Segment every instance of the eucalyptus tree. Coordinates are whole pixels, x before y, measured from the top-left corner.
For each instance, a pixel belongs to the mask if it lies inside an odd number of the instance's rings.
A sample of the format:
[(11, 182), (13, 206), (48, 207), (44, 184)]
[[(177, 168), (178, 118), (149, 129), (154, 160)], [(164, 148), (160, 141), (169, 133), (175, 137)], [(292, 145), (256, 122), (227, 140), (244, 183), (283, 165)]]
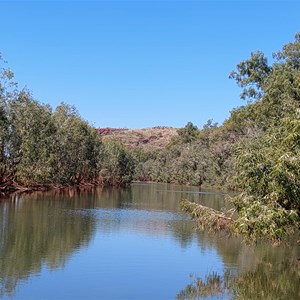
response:
[(9, 159), (14, 171), (14, 180), (20, 184), (25, 185), (52, 183), (52, 169), (51, 165), (53, 158), (53, 144), (54, 136), (56, 131), (52, 119), (52, 112), (50, 106), (44, 105), (33, 99), (28, 91), (23, 90), (19, 94), (17, 98), (10, 101), (9, 106), (9, 114), (8, 118), (9, 124), (9, 142), (8, 149)]
[(134, 169), (135, 165), (133, 155), (126, 149), (124, 145), (117, 141), (109, 140), (104, 140), (101, 152), (101, 158), (100, 163), (101, 167), (100, 178), (102, 184), (105, 185), (124, 186), (130, 183), (133, 179)]
[(300, 163), (299, 159), (300, 155), (300, 34), (296, 34), (294, 42), (285, 45), (282, 50), (274, 55), (275, 60), (266, 79), (264, 77), (264, 93), (262, 99), (261, 114), (265, 116), (268, 125), (262, 134), (241, 144), (238, 148), (236, 160), (236, 179), (243, 193), (233, 199), (239, 215), (237, 229), (253, 238), (260, 236), (268, 236), (273, 239), (282, 239), (284, 235), (296, 229), (300, 224), (299, 216), (300, 212)]
[(107, 144), (103, 148), (98, 132), (84, 120), (80, 116), (74, 107), (63, 103), (53, 112), (51, 107), (35, 100), (27, 90), (17, 90), (17, 86), (13, 81), (13, 73), (4, 66), (5, 63), (0, 54), (0, 191), (9, 187), (13, 188), (27, 186), (56, 184), (69, 185), (79, 184), (83, 182), (98, 182), (100, 170), (104, 168), (109, 168), (114, 179), (110, 184), (118, 184), (128, 183), (132, 180), (133, 166), (133, 158), (123, 146), (112, 144)]
[(75, 108), (63, 103), (57, 107), (53, 115), (53, 119), (56, 129), (56, 136), (55, 134), (53, 161), (54, 180), (59, 183), (68, 184), (78, 184), (84, 181), (89, 181), (97, 178), (99, 174), (99, 164), (101, 143), (100, 138), (96, 130), (89, 125), (86, 121), (81, 118)]
[(190, 143), (196, 139), (198, 132), (198, 128), (192, 122), (188, 122), (185, 126), (184, 128), (181, 128), (177, 130), (178, 136), (179, 141), (182, 143)]
[(271, 127), (264, 135), (245, 141), (238, 146), (235, 164), (236, 181), (243, 192), (239, 195), (233, 198), (233, 202), (237, 210), (239, 217), (237, 221), (237, 230), (250, 236), (251, 240), (261, 236), (268, 236), (272, 239), (281, 239), (288, 233), (299, 229), (300, 221), (299, 217), (300, 209), (300, 118), (299, 109), (295, 105), (294, 113), (279, 120), (276, 127)]
[[(243, 61), (237, 65), (237, 70), (231, 72), (230, 77), (236, 80), (237, 84), (243, 89), (241, 96), (242, 99), (250, 99), (261, 102), (261, 106), (257, 107), (256, 117), (265, 117), (267, 123), (275, 121), (289, 113), (290, 106), (288, 102), (293, 101), (300, 102), (300, 87), (299, 82), (300, 62), (300, 33), (296, 33), (294, 41), (283, 46), (282, 50), (273, 54), (274, 61), (272, 65), (268, 65), (266, 56), (261, 52), (252, 53), (250, 59)], [(264, 128), (269, 127), (269, 124)]]
[[(243, 90), (241, 98), (249, 98), (254, 101), (243, 107), (237, 109), (232, 112), (231, 116), (217, 132), (224, 130), (220, 146), (217, 139), (208, 139), (208, 148), (216, 155), (212, 155), (214, 162), (218, 156), (218, 148), (226, 150), (222, 153), (221, 162), (227, 154), (226, 148), (232, 151), (232, 156), (224, 160), (232, 167), (232, 171), (226, 174), (232, 178), (231, 184), (240, 190), (240, 194), (231, 198), (236, 214), (234, 219), (228, 217), (232, 212), (225, 214), (208, 211), (215, 215), (206, 219), (207, 211), (203, 207), (199, 208), (183, 202), (188, 211), (197, 216), (202, 223), (207, 219), (208, 226), (219, 224), (216, 220), (230, 220), (230, 231), (241, 233), (250, 241), (255, 241), (261, 238), (266, 238), (276, 242), (283, 240), (287, 235), (298, 231), (300, 227), (300, 123), (300, 34), (296, 34), (294, 41), (284, 46), (281, 51), (274, 54), (274, 63), (269, 66), (266, 58), (262, 52), (251, 54), (250, 59), (242, 62), (237, 66), (237, 70), (231, 73), (231, 77), (236, 79), (237, 83)], [(224, 147), (232, 133), (237, 136), (233, 139), (233, 147)], [(222, 166), (220, 174), (227, 169)]]
[(0, 186), (5, 184), (11, 179), (9, 167), (7, 148), (8, 140), (8, 131), (9, 127), (8, 118), (8, 109), (9, 101), (15, 97), (17, 93), (16, 84), (13, 80), (14, 74), (10, 69), (6, 67), (7, 62), (3, 58), (0, 52)]
[(251, 53), (250, 59), (240, 62), (237, 66), (237, 70), (231, 72), (230, 77), (236, 80), (238, 85), (243, 88), (241, 95), (241, 99), (247, 99), (251, 100), (252, 99), (256, 100), (261, 99), (264, 92), (265, 86), (267, 83), (267, 79), (269, 75), (272, 71), (272, 67), (269, 66), (266, 58), (263, 52), (258, 51)]

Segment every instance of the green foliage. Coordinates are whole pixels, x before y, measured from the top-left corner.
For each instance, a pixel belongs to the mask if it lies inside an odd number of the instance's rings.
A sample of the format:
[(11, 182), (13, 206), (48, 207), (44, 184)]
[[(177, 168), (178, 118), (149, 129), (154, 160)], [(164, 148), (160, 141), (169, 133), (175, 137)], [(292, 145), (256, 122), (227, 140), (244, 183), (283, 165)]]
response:
[(74, 107), (62, 103), (61, 105), (57, 107), (53, 115), (54, 123), (56, 127), (56, 133), (54, 143), (54, 154), (52, 163), (54, 175), (58, 183), (71, 184), (78, 184), (83, 181), (88, 181), (97, 178), (99, 169), (100, 141), (99, 136), (95, 130), (89, 126), (87, 122), (81, 119)]
[(189, 213), (193, 219), (195, 219), (197, 223), (197, 228), (202, 230), (215, 231), (215, 232), (220, 231), (225, 231), (230, 235), (233, 231), (234, 220), (232, 218), (232, 211), (224, 212), (220, 212), (208, 207), (195, 203), (191, 202), (187, 200), (181, 200), (181, 207), (184, 211)]
[[(185, 139), (186, 144), (181, 136), (186, 136), (186, 128), (183, 128), (182, 135), (172, 141), (166, 148), (156, 152), (140, 154), (137, 159), (135, 174), (136, 179), (182, 184), (219, 186), (224, 184), (227, 180), (227, 176), (231, 165), (232, 142), (238, 136), (233, 132), (229, 133), (216, 125), (209, 121), (202, 130), (193, 130), (194, 135), (188, 134), (189, 139)], [(194, 140), (190, 140), (192, 135)]]
[(237, 221), (237, 231), (248, 235), (252, 239), (268, 236), (268, 238), (275, 240), (281, 240), (288, 233), (292, 232), (299, 226), (300, 194), (300, 120), (296, 115), (293, 117), (287, 117), (281, 120), (279, 126), (272, 128), (261, 137), (254, 139), (238, 148), (238, 152), (235, 166), (237, 175), (235, 179), (240, 187), (244, 192), (232, 200), (237, 210), (239, 217)]
[(190, 143), (195, 140), (197, 136), (198, 130), (197, 126), (195, 126), (192, 122), (188, 122), (184, 128), (178, 129), (177, 134), (178, 132), (179, 140), (182, 143)]
[(100, 178), (101, 184), (127, 185), (132, 179), (206, 186), (215, 186), (239, 190), (243, 192), (231, 199), (237, 214), (235, 222), (235, 230), (254, 240), (266, 237), (274, 241), (281, 241), (285, 235), (298, 229), (300, 222), (300, 51), (300, 34), (297, 33), (294, 41), (286, 45), (274, 55), (273, 65), (268, 65), (267, 59), (262, 52), (252, 53), (249, 59), (242, 61), (230, 75), (243, 90), (241, 98), (247, 98), (254, 101), (232, 111), (229, 119), (220, 126), (209, 120), (200, 131), (191, 121), (185, 127), (178, 130), (178, 134), (165, 149), (149, 152), (141, 150), (129, 150), (119, 143), (111, 141), (101, 142), (95, 131), (80, 117), (74, 108), (61, 104), (53, 114), (50, 108), (37, 102), (25, 91), (17, 92), (12, 79), (14, 74), (9, 70), (1, 67), (0, 80), (0, 177), (1, 183), (0, 188), (10, 180), (23, 185), (30, 185), (36, 183), (52, 183), (75, 184)]
[(276, 60), (272, 67), (272, 71), (264, 81), (264, 94), (262, 98), (260, 115), (265, 117), (265, 122), (259, 135), (244, 138), (236, 147), (236, 155), (234, 167), (235, 171), (235, 181), (243, 193), (232, 199), (238, 214), (236, 224), (236, 230), (248, 236), (252, 241), (265, 236), (274, 241), (280, 241), (288, 234), (293, 232), (299, 228), (300, 198), (300, 115), (300, 77), (299, 62), (300, 58), (299, 33), (295, 42), (284, 46), (282, 52), (278, 52), (275, 56)]
[(51, 117), (51, 111), (50, 107), (43, 105), (32, 99), (30, 94), (26, 91), (21, 91), (16, 99), (13, 99), (9, 104), (9, 143), (7, 149), (14, 173), (14, 180), (19, 183), (25, 185), (32, 183), (49, 183), (51, 180), (51, 165), (50, 167), (51, 154), (53, 151), (53, 137), (55, 130)]
[(100, 163), (101, 167), (100, 176), (100, 180), (102, 184), (107, 185), (123, 186), (128, 185), (132, 181), (134, 170), (134, 159), (130, 152), (126, 149), (124, 145), (119, 142), (111, 140), (104, 140), (101, 152), (101, 159)]
[[(100, 137), (96, 130), (80, 117), (76, 109), (63, 103), (53, 112), (50, 106), (42, 104), (32, 98), (31, 94), (27, 90), (18, 91), (13, 80), (13, 73), (0, 65), (0, 177), (0, 191), (5, 191), (9, 189), (22, 188), (43, 185), (76, 185), (88, 182), (98, 183), (101, 168), (107, 168), (110, 173), (110, 179), (103, 184), (115, 184), (120, 185), (129, 183), (132, 179), (133, 160), (126, 149), (120, 145), (105, 144), (102, 148)], [(3, 62), (0, 55), (0, 62)]]
[(6, 63), (3, 59), (0, 52), (0, 186), (7, 183), (10, 179), (10, 170), (8, 170), (8, 165), (7, 152), (6, 148), (8, 143), (9, 133), (8, 110), (8, 103), (11, 98), (16, 95), (16, 84), (13, 80), (14, 73), (6, 67)]
[(265, 83), (266, 85), (266, 80), (268, 76), (273, 69), (267, 65), (267, 59), (262, 52), (258, 51), (259, 52), (251, 53), (251, 59), (243, 61), (237, 65), (237, 71), (232, 71), (229, 77), (236, 80), (238, 85), (243, 88), (244, 88), (240, 98), (244, 99), (248, 98), (251, 99), (261, 99), (264, 89)]
[(23, 186), (30, 186), (38, 184), (78, 184), (84, 181), (88, 181), (98, 177), (98, 164), (100, 149), (100, 140), (97, 132), (81, 119), (74, 109), (62, 103), (53, 114), (49, 106), (43, 105), (32, 99), (31, 95), (25, 91), (21, 91), (16, 98), (9, 102), (9, 113), (8, 117), (9, 129), (9, 138), (6, 149), (10, 170), (13, 175), (14, 182)]
[[(172, 160), (168, 167), (175, 174), (176, 166), (184, 172), (183, 182), (195, 183), (187, 175), (190, 171), (195, 175), (199, 169), (202, 180), (200, 184), (218, 184), (243, 191), (231, 199), (236, 212), (233, 231), (243, 234), (248, 241), (256, 241), (261, 238), (266, 238), (271, 240), (275, 243), (282, 241), (288, 235), (298, 230), (300, 225), (300, 106), (300, 35), (296, 34), (295, 41), (284, 46), (282, 51), (274, 55), (275, 60), (272, 66), (268, 66), (264, 54), (260, 52), (252, 54), (249, 60), (241, 62), (231, 75), (244, 90), (241, 97), (255, 99), (255, 101), (232, 111), (230, 118), (220, 127), (206, 127), (198, 133), (197, 139), (180, 151), (180, 155)], [(196, 219), (202, 228), (203, 224), (214, 227), (216, 223), (216, 213), (198, 207)], [(209, 168), (199, 168), (204, 162)], [(190, 214), (195, 214), (195, 209), (191, 209)]]
[(277, 59), (279, 62), (283, 62), (286, 66), (295, 70), (300, 69), (300, 32), (297, 32), (295, 36), (295, 41), (291, 43), (287, 44), (283, 46), (283, 50), (273, 54), (273, 57)]

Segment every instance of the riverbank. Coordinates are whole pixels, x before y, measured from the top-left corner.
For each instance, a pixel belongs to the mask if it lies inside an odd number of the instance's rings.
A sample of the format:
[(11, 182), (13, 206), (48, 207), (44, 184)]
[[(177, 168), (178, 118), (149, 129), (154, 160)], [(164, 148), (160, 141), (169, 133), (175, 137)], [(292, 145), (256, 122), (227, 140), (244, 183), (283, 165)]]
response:
[(78, 184), (69, 185), (57, 184), (39, 184), (27, 186), (24, 186), (16, 184), (11, 184), (3, 186), (0, 186), (0, 200), (1, 202), (1, 198), (5, 198), (15, 193), (21, 193), (42, 192), (47, 192), (53, 190), (64, 190), (76, 188), (100, 187), (104, 187), (108, 186), (99, 181), (95, 180), (94, 181), (82, 182)]

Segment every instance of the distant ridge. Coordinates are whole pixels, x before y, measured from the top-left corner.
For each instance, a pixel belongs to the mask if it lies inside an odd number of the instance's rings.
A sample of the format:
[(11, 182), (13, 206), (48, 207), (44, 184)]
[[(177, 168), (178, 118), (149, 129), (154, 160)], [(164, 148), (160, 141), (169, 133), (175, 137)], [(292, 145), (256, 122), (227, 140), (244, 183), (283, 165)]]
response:
[(150, 150), (160, 149), (163, 148), (171, 141), (172, 137), (177, 135), (177, 128), (170, 127), (164, 126), (156, 126), (151, 128), (136, 129), (116, 128), (98, 128), (97, 130), (103, 139), (110, 138), (121, 142), (129, 148), (142, 148), (145, 150), (149, 149)]
[(125, 128), (113, 128), (107, 127), (105, 128), (98, 128), (97, 130), (100, 135), (110, 135), (114, 132), (117, 132), (129, 130)]

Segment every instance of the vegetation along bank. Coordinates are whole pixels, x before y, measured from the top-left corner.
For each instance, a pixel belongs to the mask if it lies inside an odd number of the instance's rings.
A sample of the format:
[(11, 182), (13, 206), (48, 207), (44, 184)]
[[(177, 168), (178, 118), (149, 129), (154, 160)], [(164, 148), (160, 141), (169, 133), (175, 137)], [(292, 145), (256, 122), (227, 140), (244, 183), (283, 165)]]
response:
[(0, 192), (6, 192), (21, 190), (47, 189), (51, 188), (87, 184), (94, 184), (122, 186), (131, 182), (133, 174), (133, 159), (127, 149), (119, 142), (108, 140), (102, 142), (97, 131), (82, 119), (74, 107), (62, 103), (53, 111), (51, 107), (35, 100), (27, 90), (18, 90), (16, 85), (13, 81), (13, 73), (5, 66), (5, 62), (1, 59), (0, 81)]
[(273, 63), (269, 64), (264, 54), (260, 51), (252, 53), (249, 59), (240, 62), (230, 76), (242, 88), (241, 98), (247, 100), (247, 104), (232, 111), (230, 117), (220, 126), (209, 120), (200, 131), (190, 122), (180, 130), (162, 150), (149, 151), (140, 148), (132, 150), (136, 161), (135, 179), (195, 185), (220, 187), (239, 191), (238, 195), (229, 199), (233, 205), (233, 210), (226, 212), (217, 212), (183, 201), (183, 208), (191, 213), (198, 220), (199, 226), (218, 230), (225, 229), (229, 232), (243, 234), (249, 241), (255, 241), (263, 237), (279, 243), (290, 234), (299, 232), (300, 194), (300, 33), (297, 33), (294, 41), (283, 46), (282, 50), (273, 54)]
[(209, 120), (200, 131), (191, 121), (184, 128), (178, 129), (162, 127), (169, 134), (167, 139), (162, 138), (164, 133), (157, 134), (153, 132), (145, 138), (140, 133), (127, 130), (112, 131), (115, 134), (103, 134), (103, 130), (96, 130), (80, 117), (75, 108), (63, 103), (54, 109), (35, 100), (27, 90), (19, 91), (13, 80), (13, 73), (5, 67), (5, 63), (1, 59), (0, 96), (0, 187), (1, 191), (46, 186), (97, 184), (123, 186), (134, 180), (149, 181), (219, 187), (239, 191), (239, 194), (231, 198), (233, 210), (226, 212), (217, 212), (183, 201), (183, 207), (198, 219), (200, 226), (242, 234), (250, 240), (254, 241), (262, 237), (278, 242), (290, 234), (299, 231), (300, 195), (300, 33), (297, 33), (294, 41), (283, 46), (281, 50), (273, 55), (272, 64), (268, 64), (267, 57), (260, 51), (252, 53), (249, 59), (242, 61), (230, 75), (242, 89), (241, 98), (248, 101), (245, 105), (233, 110), (229, 118), (221, 126)]

